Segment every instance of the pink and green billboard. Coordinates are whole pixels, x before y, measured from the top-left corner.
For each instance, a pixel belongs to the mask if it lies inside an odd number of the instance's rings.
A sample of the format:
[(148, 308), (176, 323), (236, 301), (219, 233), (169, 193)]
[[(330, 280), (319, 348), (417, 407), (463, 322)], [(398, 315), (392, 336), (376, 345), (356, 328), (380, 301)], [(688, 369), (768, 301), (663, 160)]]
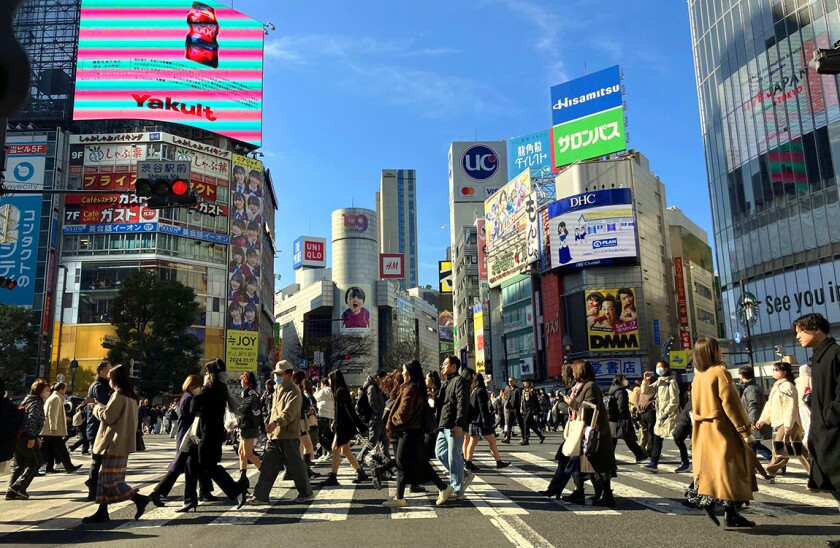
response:
[(262, 140), (263, 24), (213, 0), (82, 0), (74, 120), (139, 119), (177, 123), (195, 127), (259, 146)]

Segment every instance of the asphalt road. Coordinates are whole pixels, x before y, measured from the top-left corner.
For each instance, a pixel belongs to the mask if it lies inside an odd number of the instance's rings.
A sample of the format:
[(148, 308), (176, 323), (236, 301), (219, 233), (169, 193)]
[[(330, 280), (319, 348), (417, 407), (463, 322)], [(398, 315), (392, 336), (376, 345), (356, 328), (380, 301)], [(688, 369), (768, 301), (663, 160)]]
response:
[[(480, 443), (475, 460), (482, 468), (463, 501), (435, 507), (431, 495), (410, 495), (407, 509), (388, 510), (380, 506), (389, 493), (375, 490), (370, 483), (354, 486), (349, 465), (343, 462), (339, 475), (340, 487), (315, 488), (316, 498), (311, 503), (294, 504), (296, 493), (291, 482), (277, 481), (270, 506), (247, 506), (240, 510), (225, 502), (201, 504), (197, 513), (175, 514), (184, 489), (178, 484), (163, 509), (150, 506), (141, 520), (133, 521), (134, 506), (130, 503), (112, 506), (110, 524), (82, 526), (80, 519), (94, 511), (94, 505), (83, 501), (83, 473), (50, 475), (33, 481), (30, 501), (0, 501), (0, 544), (25, 545), (102, 545), (130, 540), (132, 546), (277, 546), (424, 546), (527, 546), (714, 547), (819, 546), (828, 538), (840, 538), (840, 512), (831, 496), (805, 492), (805, 474), (800, 464), (791, 462), (787, 475), (771, 485), (761, 479), (755, 503), (743, 514), (758, 523), (757, 528), (744, 530), (715, 527), (702, 513), (679, 504), (691, 475), (672, 473), (677, 464), (676, 448), (667, 442), (659, 474), (645, 472), (635, 465), (623, 442), (618, 446), (619, 476), (613, 483), (618, 505), (613, 509), (570, 505), (543, 498), (535, 492), (546, 487), (555, 466), (552, 459), (561, 435), (549, 434), (545, 444), (503, 446), (504, 457), (514, 465), (501, 471), (494, 470), (487, 445)], [(146, 435), (148, 452), (130, 456), (128, 482), (148, 493), (172, 457), (174, 446), (167, 436)], [(231, 448), (225, 448), (225, 463), (232, 471), (238, 468)], [(73, 460), (86, 465), (88, 461), (76, 453)], [(318, 465), (315, 470), (326, 473), (328, 465)], [(252, 485), (259, 472), (251, 471)]]

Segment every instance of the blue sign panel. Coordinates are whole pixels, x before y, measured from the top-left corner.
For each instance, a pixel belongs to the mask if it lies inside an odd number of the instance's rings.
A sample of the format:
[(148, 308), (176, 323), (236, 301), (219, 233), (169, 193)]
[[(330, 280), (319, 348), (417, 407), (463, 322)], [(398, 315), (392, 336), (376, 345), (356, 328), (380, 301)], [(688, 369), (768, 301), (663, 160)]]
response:
[(303, 238), (301, 237), (294, 241), (293, 246), (293, 269), (297, 269), (303, 265)]
[(661, 343), (660, 324), (659, 320), (653, 320), (654, 341), (656, 345), (660, 345)]
[(509, 139), (507, 143), (508, 169), (508, 180), (512, 180), (524, 170), (530, 168), (532, 173), (543, 168), (551, 168), (551, 141), (549, 129), (523, 136)]
[(118, 233), (145, 233), (156, 232), (158, 228), (158, 223), (153, 222), (147, 223), (115, 224), (90, 224), (68, 225), (63, 226), (62, 231), (63, 234), (95, 234)]
[(206, 241), (213, 243), (229, 244), (230, 238), (228, 234), (216, 233), (203, 230), (165, 224), (159, 224), (157, 231), (164, 234), (168, 234), (196, 239)]
[(16, 281), (18, 285), (11, 290), (0, 290), (0, 303), (32, 307), (33, 303), (38, 251), (42, 195), (32, 196), (13, 196), (0, 199), (0, 213), (6, 222), (6, 230), (0, 237), (0, 275)]
[(552, 113), (553, 125), (557, 125), (617, 107), (623, 104), (621, 90), (619, 65), (611, 67), (565, 83), (551, 87)]

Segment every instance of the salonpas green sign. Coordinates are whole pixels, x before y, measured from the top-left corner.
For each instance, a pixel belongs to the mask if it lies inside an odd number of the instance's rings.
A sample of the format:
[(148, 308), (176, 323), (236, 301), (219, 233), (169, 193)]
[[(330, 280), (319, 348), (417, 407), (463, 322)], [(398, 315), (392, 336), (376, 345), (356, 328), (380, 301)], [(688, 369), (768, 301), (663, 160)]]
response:
[(626, 137), (623, 110), (622, 106), (554, 126), (551, 131), (553, 152), (555, 167), (561, 167), (575, 162), (599, 157), (626, 149)]

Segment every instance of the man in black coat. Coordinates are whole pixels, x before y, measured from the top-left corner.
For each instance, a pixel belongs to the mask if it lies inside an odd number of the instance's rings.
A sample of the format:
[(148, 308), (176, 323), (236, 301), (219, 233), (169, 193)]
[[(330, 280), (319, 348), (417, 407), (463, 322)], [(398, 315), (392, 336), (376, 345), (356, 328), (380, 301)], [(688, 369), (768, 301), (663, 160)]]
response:
[[(85, 402), (87, 403), (87, 436), (91, 443), (95, 440), (101, 422), (92, 414), (96, 402), (106, 406), (111, 396), (109, 376), (111, 365), (107, 360), (102, 360), (97, 367), (97, 377), (89, 388)], [(91, 457), (91, 463), (89, 471), (89, 478), (84, 482), (88, 489), (87, 501), (94, 501), (99, 474), (102, 462), (102, 456), (94, 453)]]
[(465, 475), (463, 448), (464, 435), (469, 426), (469, 389), (466, 379), (459, 375), (460, 361), (456, 356), (448, 356), (441, 365), (441, 376), (444, 380), (441, 392), (444, 401), (442, 406), (439, 424), (440, 431), (437, 438), (435, 455), (450, 473), (450, 484), (438, 499), (438, 505), (442, 505), (453, 492), (457, 501), (465, 498), (464, 492), (475, 477), (471, 471)]
[(501, 441), (503, 443), (510, 443), (510, 437), (514, 434), (513, 430), (515, 425), (519, 426), (521, 436), (521, 440), (524, 440), (524, 435), (522, 435), (522, 420), (520, 411), (521, 401), (521, 393), (516, 384), (516, 379), (512, 377), (508, 379), (508, 386), (505, 390), (507, 395), (504, 405), (505, 410), (504, 413), (505, 426), (504, 435)]
[(541, 407), (537, 393), (533, 388), (533, 381), (530, 379), (523, 380), (524, 386), (520, 394), (520, 410), (522, 417), (522, 439), (518, 445), (529, 445), (530, 433), (531, 430), (536, 433), (542, 444), (545, 438), (540, 430), (536, 418), (541, 414)]
[(368, 444), (363, 447), (357, 456), (359, 463), (363, 463), (365, 455), (374, 447), (379, 443), (386, 457), (390, 460), (390, 450), (388, 438), (385, 431), (384, 414), (386, 399), (385, 395), (378, 385), (387, 377), (387, 373), (382, 370), (378, 370), (373, 376), (369, 376), (362, 387), (369, 404), (371, 413), (368, 422)]
[[(812, 458), (812, 463), (808, 484), (809, 488), (829, 491), (840, 504), (840, 396), (837, 391), (840, 380), (840, 346), (833, 337), (829, 336), (829, 321), (819, 313), (811, 313), (798, 318), (794, 323), (794, 332), (801, 347), (813, 349), (811, 364), (812, 377), (811, 384), (811, 424), (808, 443)], [(826, 542), (827, 546), (840, 547), (840, 540)]]

